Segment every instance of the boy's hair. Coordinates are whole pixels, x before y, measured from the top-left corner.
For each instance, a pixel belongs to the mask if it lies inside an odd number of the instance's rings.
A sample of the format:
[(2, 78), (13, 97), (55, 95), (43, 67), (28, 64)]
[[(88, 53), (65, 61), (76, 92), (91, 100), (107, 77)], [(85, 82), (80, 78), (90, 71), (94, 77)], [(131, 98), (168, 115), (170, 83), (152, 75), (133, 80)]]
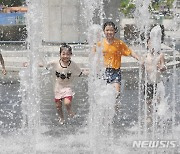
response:
[[(161, 39), (161, 43), (165, 42), (164, 41), (165, 34), (164, 29), (164, 25), (159, 25), (161, 28), (161, 34), (162, 32)], [(150, 33), (152, 29), (156, 26), (157, 26), (157, 24), (153, 24), (150, 28), (147, 39), (147, 43), (149, 41), (150, 37)]]
[(65, 43), (62, 43), (60, 47), (60, 55), (64, 48), (66, 48), (70, 53), (71, 54), (72, 54), (72, 50), (71, 46)]
[(105, 30), (106, 26), (112, 26), (114, 29), (116, 34), (118, 31), (118, 29), (116, 25), (111, 21), (108, 21), (104, 23), (103, 28), (103, 32)]

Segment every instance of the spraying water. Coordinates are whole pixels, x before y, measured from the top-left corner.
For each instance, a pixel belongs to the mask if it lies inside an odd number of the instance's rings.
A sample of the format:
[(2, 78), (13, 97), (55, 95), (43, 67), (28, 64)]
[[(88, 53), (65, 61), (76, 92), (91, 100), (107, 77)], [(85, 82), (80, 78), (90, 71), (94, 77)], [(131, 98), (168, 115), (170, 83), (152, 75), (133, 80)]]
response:
[[(102, 29), (100, 25), (91, 25), (89, 29), (87, 34), (88, 42), (90, 46), (89, 63), (90, 63), (89, 78), (88, 85), (89, 83), (88, 90), (90, 107), (89, 120), (89, 127), (90, 143), (90, 147), (92, 150), (93, 154), (100, 153), (110, 153), (112, 152), (113, 138), (113, 129), (112, 124), (114, 115), (115, 97), (115, 88), (111, 85), (107, 85), (105, 80), (103, 78), (103, 74), (105, 71), (103, 58), (102, 51), (102, 47), (96, 47), (95, 49), (95, 45), (97, 42), (101, 42), (103, 37), (103, 33)], [(95, 50), (97, 51), (92, 51)]]
[(156, 26), (152, 29), (150, 33), (151, 43), (151, 48), (154, 49), (155, 53), (160, 52), (161, 48), (161, 38), (162, 36), (161, 27), (158, 25)]
[[(22, 131), (17, 133), (12, 137), (0, 138), (1, 146), (5, 154), (16, 151), (20, 153), (90, 153), (99, 154), (103, 153), (107, 154), (112, 153), (122, 154), (136, 153), (138, 154), (142, 152), (154, 153), (158, 151), (152, 149), (148, 150), (134, 149), (132, 147), (132, 141), (139, 140), (150, 139), (149, 136), (152, 135), (153, 139), (157, 139), (165, 135), (168, 141), (169, 134), (174, 133), (175, 119), (175, 115), (176, 99), (175, 95), (176, 91), (175, 81), (176, 77), (175, 74), (170, 83), (174, 85), (172, 96), (169, 94), (167, 97), (165, 86), (162, 82), (159, 83), (157, 91), (157, 96), (160, 96), (160, 103), (154, 101), (155, 106), (153, 112), (156, 116), (153, 117), (153, 121), (158, 123), (153, 123), (153, 130), (148, 137), (147, 123), (143, 124), (141, 123), (143, 118), (146, 123), (146, 117), (144, 118), (147, 108), (144, 104), (144, 101), (139, 103), (139, 129), (138, 127), (139, 136), (132, 134), (131, 132), (127, 133), (126, 126), (123, 127), (122, 134), (120, 135), (115, 131), (113, 123), (118, 123), (114, 118), (115, 112), (114, 107), (116, 99), (115, 97), (116, 91), (111, 85), (107, 85), (105, 80), (103, 79), (104, 71), (104, 65), (102, 51), (101, 47), (96, 47), (96, 52), (93, 51), (95, 43), (100, 42), (104, 36), (101, 25), (102, 25), (104, 16), (103, 5), (103, 1), (95, 1), (85, 0), (85, 6), (84, 11), (85, 23), (89, 25), (87, 35), (89, 46), (89, 65), (88, 92), (89, 97), (88, 101), (78, 105), (80, 106), (82, 113), (81, 117), (85, 116), (83, 111), (89, 107), (82, 107), (88, 104), (90, 104), (88, 116), (88, 129), (86, 125), (79, 126), (78, 119), (64, 126), (56, 126), (53, 122), (42, 131), (41, 119), (46, 113), (40, 116), (40, 102), (44, 103), (42, 100), (49, 96), (47, 89), (49, 89), (47, 83), (51, 83), (46, 80), (45, 74), (41, 74), (43, 79), (43, 81), (40, 80), (39, 76), (40, 76), (37, 66), (40, 56), (42, 38), (41, 37), (41, 19), (42, 11), (39, 7), (43, 3), (41, 0), (37, 1), (33, 0), (28, 2), (29, 11), (27, 24), (29, 36), (28, 41), (29, 45), (28, 47), (29, 67), (26, 69), (20, 72), (21, 84), (22, 108), (23, 114), (22, 127)], [(147, 10), (149, 1), (136, 1), (139, 13), (136, 17), (138, 26), (141, 32), (147, 32), (149, 21), (149, 14)], [(160, 44), (158, 43), (160, 38), (158, 26), (152, 30), (151, 36), (154, 41), (153, 46), (157, 51), (161, 48)], [(95, 10), (100, 8), (100, 16), (101, 18), (100, 25), (93, 24), (93, 18)], [(134, 117), (134, 113), (128, 113), (129, 110), (125, 110), (126, 114), (120, 116), (126, 120), (126, 115), (132, 114), (133, 119)], [(133, 96), (127, 96), (131, 97), (127, 104), (131, 104), (136, 101)], [(172, 124), (169, 128), (167, 123), (163, 123), (172, 118), (173, 120)], [(117, 130), (121, 130), (123, 125), (123, 121), (119, 121), (121, 125), (115, 129)], [(173, 104), (168, 104), (170, 98), (173, 98)], [(7, 144), (12, 148), (5, 150)], [(40, 89), (41, 85), (42, 82), (46, 84), (42, 86), (43, 90)], [(141, 93), (139, 93), (139, 100), (142, 101), (141, 97)], [(49, 98), (48, 98), (49, 104), (53, 101)], [(84, 87), (80, 83), (79, 88)], [(141, 82), (141, 74), (139, 79)], [(136, 112), (135, 108), (132, 112)], [(54, 114), (51, 110), (50, 114)], [(172, 132), (168, 131), (172, 128)], [(82, 97), (82, 94), (77, 97)], [(16, 146), (14, 142), (18, 143)], [(41, 95), (44, 98), (40, 98)]]
[[(148, 8), (150, 4), (150, 0), (146, 0), (140, 1), (142, 0), (138, 0), (134, 3), (136, 4), (136, 9), (134, 15), (135, 19), (135, 23), (139, 31), (139, 35), (138, 39), (140, 47), (140, 49), (139, 53), (142, 54), (142, 47), (144, 43), (142, 43), (141, 36), (142, 34), (146, 39), (148, 29), (150, 22), (149, 20), (141, 20), (144, 19), (149, 19), (150, 17), (149, 9)], [(142, 77), (143, 73), (141, 67), (139, 70), (139, 79), (138, 90), (139, 88), (138, 95), (138, 102), (139, 100), (138, 107), (138, 127), (139, 127), (138, 131), (138, 135), (140, 135), (143, 128), (141, 121), (142, 121), (143, 110), (142, 105), (143, 107), (142, 101), (141, 93), (142, 94), (141, 88), (142, 82)], [(144, 130), (146, 133), (147, 127), (146, 121), (145, 120)], [(145, 108), (144, 112), (146, 113), (147, 111), (147, 107), (145, 104)], [(145, 119), (147, 118), (145, 113)], [(146, 93), (145, 96), (146, 98)]]
[(22, 107), (24, 111), (23, 114), (23, 128), (24, 134), (28, 136), (29, 140), (30, 141), (26, 143), (27, 153), (36, 153), (36, 148), (37, 140), (39, 135), (38, 130), (40, 122), (40, 118), (39, 111), (40, 100), (39, 95), (40, 97), (39, 82), (39, 76), (38, 69), (37, 65), (39, 60), (39, 53), (41, 46), (41, 40), (42, 40), (41, 36), (42, 36), (40, 32), (42, 27), (40, 21), (37, 17), (41, 18), (42, 13), (41, 9), (34, 9), (41, 5), (41, 1), (27, 1), (29, 10), (27, 14), (28, 17), (26, 23), (27, 23), (28, 37), (27, 41), (28, 43), (29, 64), (28, 69), (25, 70), (20, 72), (21, 84), (21, 90), (23, 98), (22, 101)]

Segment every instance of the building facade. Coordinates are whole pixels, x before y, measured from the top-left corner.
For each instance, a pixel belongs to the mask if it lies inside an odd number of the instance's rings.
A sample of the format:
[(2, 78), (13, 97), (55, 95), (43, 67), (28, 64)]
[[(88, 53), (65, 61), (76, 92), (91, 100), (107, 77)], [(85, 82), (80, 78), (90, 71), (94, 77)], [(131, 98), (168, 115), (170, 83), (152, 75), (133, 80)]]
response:
[[(42, 2), (43, 8), (42, 6), (43, 16), (43, 41), (46, 42), (55, 42), (62, 43), (60, 42), (77, 43), (81, 43), (86, 42), (86, 32), (90, 25), (87, 21), (90, 17), (90, 15), (88, 15), (87, 10), (94, 7), (92, 1), (94, 0), (43, 0)], [(118, 11), (120, 1), (114, 0), (101, 0), (104, 4), (102, 5), (104, 12), (102, 17), (99, 16), (99, 11), (103, 11), (99, 9), (101, 8), (96, 8), (93, 13), (94, 16), (92, 21), (91, 24), (103, 24), (101, 23), (107, 20), (112, 20), (119, 25), (119, 9)], [(89, 2), (89, 6), (85, 3)], [(97, 3), (95, 0), (93, 1)]]

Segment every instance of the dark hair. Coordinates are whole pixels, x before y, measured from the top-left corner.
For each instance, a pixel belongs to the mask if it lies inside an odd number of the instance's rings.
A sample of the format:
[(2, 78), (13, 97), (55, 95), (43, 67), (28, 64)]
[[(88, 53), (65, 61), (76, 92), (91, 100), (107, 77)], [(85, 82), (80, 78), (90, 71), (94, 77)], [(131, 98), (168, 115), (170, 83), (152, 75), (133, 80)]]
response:
[(63, 43), (62, 43), (60, 47), (60, 55), (61, 53), (62, 52), (64, 48), (69, 49), (67, 50), (71, 53), (69, 54), (72, 54), (72, 50), (71, 46), (67, 45), (69, 44)]
[(164, 41), (165, 34), (164, 25), (160, 25), (162, 34), (161, 39), (162, 44)]
[[(165, 42), (164, 41), (165, 34), (164, 29), (164, 25), (159, 24), (161, 25), (159, 25), (161, 29), (161, 35), (162, 33), (161, 38), (161, 43)], [(150, 28), (147, 38), (147, 43), (149, 41), (150, 37), (150, 33), (152, 29), (156, 26), (157, 26), (157, 24), (153, 24)]]
[[(161, 43), (165, 42), (164, 41), (165, 34), (164, 29), (164, 25), (159, 25), (161, 29), (161, 35), (162, 33), (161, 38)], [(156, 26), (157, 26), (157, 24), (153, 24), (150, 28), (149, 32), (147, 36), (147, 42), (146, 40), (147, 45), (148, 43), (150, 39), (150, 33), (152, 29)], [(149, 47), (147, 46), (147, 50), (149, 50)]]
[(103, 28), (103, 32), (105, 30), (106, 26), (112, 26), (114, 29), (116, 34), (118, 31), (118, 29), (116, 25), (111, 21), (108, 21), (104, 23)]

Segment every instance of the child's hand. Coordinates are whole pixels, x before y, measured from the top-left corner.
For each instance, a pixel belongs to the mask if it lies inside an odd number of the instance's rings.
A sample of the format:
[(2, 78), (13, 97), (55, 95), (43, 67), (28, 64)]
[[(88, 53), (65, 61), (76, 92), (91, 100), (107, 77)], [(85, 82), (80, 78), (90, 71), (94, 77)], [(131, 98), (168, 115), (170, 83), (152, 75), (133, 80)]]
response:
[(141, 67), (144, 69), (145, 68), (144, 63), (144, 62), (141, 58), (138, 62), (138, 63), (140, 66)]
[(82, 69), (82, 73), (85, 75), (89, 75), (89, 70), (87, 69)]
[(23, 65), (23, 67), (27, 67), (28, 66), (28, 62), (24, 62)]
[[(23, 65), (23, 67), (28, 67), (29, 63), (28, 65), (28, 62), (24, 62)], [(40, 67), (44, 67), (43, 63), (38, 63), (39, 68)]]
[(145, 61), (144, 63), (144, 58), (142, 57), (140, 57), (138, 62), (141, 68), (144, 69), (145, 67), (144, 65)]
[(137, 62), (140, 64), (138, 65), (143, 66), (144, 64), (145, 63), (141, 60)]
[(2, 69), (3, 76), (4, 75), (8, 74), (7, 73), (5, 69)]
[(39, 67), (44, 67), (43, 63), (41, 62), (39, 63), (38, 64)]
[(162, 66), (162, 68), (161, 66), (159, 70), (162, 72), (166, 70), (167, 69), (166, 66)]

